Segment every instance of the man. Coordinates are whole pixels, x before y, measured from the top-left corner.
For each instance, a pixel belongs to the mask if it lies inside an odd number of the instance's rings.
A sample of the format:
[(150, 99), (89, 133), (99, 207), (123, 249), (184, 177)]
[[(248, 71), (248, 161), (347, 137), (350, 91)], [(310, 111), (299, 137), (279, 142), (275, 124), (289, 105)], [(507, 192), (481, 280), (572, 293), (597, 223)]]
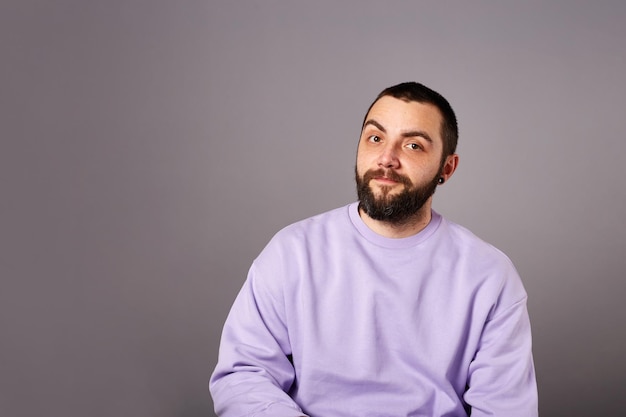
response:
[(455, 152), (458, 134), (455, 114), (445, 98), (419, 83), (403, 83), (384, 90), (376, 99), (366, 114), (357, 150), (356, 177), (359, 202), (301, 221), (280, 231), (256, 259), (228, 317), (223, 332), (218, 363), (209, 383), (218, 416), (327, 417), (474, 416), (537, 417), (537, 393), (531, 349), (531, 337), (524, 286), (508, 257), (458, 225), (448, 221), (431, 209), (433, 192), (452, 177), (459, 162)]

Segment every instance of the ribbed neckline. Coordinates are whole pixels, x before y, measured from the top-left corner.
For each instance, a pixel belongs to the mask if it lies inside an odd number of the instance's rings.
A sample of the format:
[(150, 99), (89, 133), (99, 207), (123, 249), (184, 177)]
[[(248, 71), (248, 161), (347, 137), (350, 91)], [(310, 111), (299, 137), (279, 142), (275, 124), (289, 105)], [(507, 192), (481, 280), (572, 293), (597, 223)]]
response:
[(361, 236), (370, 242), (378, 246), (394, 249), (397, 249), (413, 247), (418, 245), (430, 237), (437, 229), (441, 223), (443, 217), (431, 209), (431, 220), (425, 228), (415, 235), (404, 238), (388, 238), (378, 234), (369, 228), (363, 221), (360, 216), (358, 209), (358, 202), (354, 202), (348, 206), (350, 220)]

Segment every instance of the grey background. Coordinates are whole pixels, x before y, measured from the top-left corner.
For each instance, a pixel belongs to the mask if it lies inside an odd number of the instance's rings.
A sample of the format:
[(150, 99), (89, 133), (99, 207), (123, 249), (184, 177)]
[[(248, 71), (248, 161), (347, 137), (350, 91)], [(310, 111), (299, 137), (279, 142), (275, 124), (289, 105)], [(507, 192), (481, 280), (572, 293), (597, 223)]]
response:
[(452, 102), (460, 121), (460, 167), (450, 182), (437, 192), (434, 208), (504, 250), (514, 260), (528, 289), (542, 416), (577, 416), (623, 414), (626, 388), (625, 284), (626, 191), (622, 177), (625, 152), (626, 66), (626, 4), (622, 1), (472, 1), (313, 1), (154, 1), (4, 0), (0, 6), (0, 237), (0, 416), (212, 416), (206, 381), (214, 365), (222, 323), (254, 257), (277, 230), (294, 221), (354, 201), (353, 163), (360, 122), (369, 103), (382, 88), (401, 81), (418, 80), (438, 90)]

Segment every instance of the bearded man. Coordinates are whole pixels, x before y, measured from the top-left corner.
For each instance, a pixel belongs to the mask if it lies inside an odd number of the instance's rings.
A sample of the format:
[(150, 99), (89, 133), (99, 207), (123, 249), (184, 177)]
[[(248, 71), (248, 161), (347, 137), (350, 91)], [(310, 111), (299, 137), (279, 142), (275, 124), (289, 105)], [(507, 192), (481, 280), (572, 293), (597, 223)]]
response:
[(384, 89), (369, 108), (363, 123), (357, 151), (356, 174), (358, 202), (290, 225), (275, 235), (255, 261), (224, 325), (218, 361), (209, 383), (217, 414), (222, 417), (261, 416), (284, 417), (361, 417), (404, 416), (455, 417), (466, 416), (537, 417), (537, 389), (531, 347), (531, 334), (526, 293), (518, 274), (508, 257), (464, 228), (445, 219), (431, 208), (434, 191), (449, 180), (458, 166), (456, 116), (446, 98), (420, 83), (408, 82)]

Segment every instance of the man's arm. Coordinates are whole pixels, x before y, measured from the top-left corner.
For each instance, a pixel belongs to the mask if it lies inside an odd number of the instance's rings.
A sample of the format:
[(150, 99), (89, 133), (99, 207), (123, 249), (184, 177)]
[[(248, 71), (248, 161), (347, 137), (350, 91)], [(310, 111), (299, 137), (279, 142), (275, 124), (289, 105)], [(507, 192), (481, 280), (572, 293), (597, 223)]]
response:
[(234, 417), (247, 416), (298, 417), (303, 416), (303, 412), (287, 393), (296, 378), (294, 368), (287, 355), (291, 353), (284, 316), (284, 306), (277, 287), (273, 289), (261, 282), (253, 264), (247, 280), (235, 301), (226, 321), (222, 335), (218, 362), (209, 384), (217, 415), (221, 417)]
[(476, 355), (470, 366), (468, 381), (469, 387), (463, 398), (471, 407), (471, 417), (495, 416), (512, 417), (536, 417), (538, 413), (538, 402), (536, 381), (531, 348), (531, 332), (525, 297), (513, 305), (497, 313), (486, 322)]

